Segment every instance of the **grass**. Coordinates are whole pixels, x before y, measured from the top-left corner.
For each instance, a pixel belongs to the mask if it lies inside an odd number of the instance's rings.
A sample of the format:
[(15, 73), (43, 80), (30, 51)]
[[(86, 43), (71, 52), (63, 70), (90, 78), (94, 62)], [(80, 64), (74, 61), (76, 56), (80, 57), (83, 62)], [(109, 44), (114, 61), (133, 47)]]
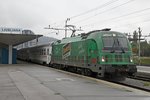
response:
[[(150, 57), (140, 57), (140, 64), (143, 65), (150, 65)], [(139, 64), (139, 62), (138, 57), (134, 57), (133, 60), (135, 64)]]
[(150, 86), (150, 82), (146, 82), (145, 81), (144, 86)]

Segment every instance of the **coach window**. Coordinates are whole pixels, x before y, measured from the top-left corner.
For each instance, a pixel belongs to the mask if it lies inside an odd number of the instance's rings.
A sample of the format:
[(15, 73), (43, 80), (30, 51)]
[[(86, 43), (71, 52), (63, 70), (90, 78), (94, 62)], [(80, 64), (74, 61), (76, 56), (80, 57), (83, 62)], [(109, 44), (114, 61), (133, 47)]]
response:
[(42, 54), (42, 49), (40, 50), (41, 52), (41, 56)]
[(42, 55), (46, 55), (46, 49), (42, 50), (44, 51), (44, 54)]
[(42, 49), (42, 56), (44, 53), (43, 54), (44, 50)]
[(49, 55), (49, 49), (47, 49), (47, 55)]

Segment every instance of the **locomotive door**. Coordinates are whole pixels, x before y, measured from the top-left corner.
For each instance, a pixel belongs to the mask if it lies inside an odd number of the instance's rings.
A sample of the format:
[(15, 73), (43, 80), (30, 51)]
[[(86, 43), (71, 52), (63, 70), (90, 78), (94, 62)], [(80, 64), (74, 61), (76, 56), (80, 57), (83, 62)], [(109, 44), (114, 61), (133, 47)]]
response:
[(51, 60), (52, 47), (50, 46), (51, 47), (47, 48), (47, 64), (50, 64)]
[(98, 54), (97, 50), (97, 46), (95, 41), (94, 40), (90, 40), (88, 43), (88, 63), (92, 64), (96, 64), (97, 62), (97, 54), (98, 56), (97, 52)]

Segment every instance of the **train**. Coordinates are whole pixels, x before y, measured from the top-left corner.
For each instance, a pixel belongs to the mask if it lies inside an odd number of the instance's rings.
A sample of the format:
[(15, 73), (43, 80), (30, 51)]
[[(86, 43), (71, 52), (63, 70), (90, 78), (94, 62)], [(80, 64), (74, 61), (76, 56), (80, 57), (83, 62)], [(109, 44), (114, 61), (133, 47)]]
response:
[(36, 63), (38, 64), (49, 65), (51, 60), (51, 51), (52, 47), (50, 42), (49, 44), (45, 44), (32, 47), (20, 49), (17, 51), (17, 59), (26, 61)]
[[(56, 41), (49, 45), (48, 44), (49, 51), (48, 50), (42, 51), (45, 52), (50, 52), (45, 54), (48, 56), (45, 62), (39, 57), (42, 53), (43, 52), (39, 50), (41, 47), (28, 48), (28, 53), (33, 56), (34, 54), (34, 59), (39, 59), (36, 61), (41, 62), (39, 61), (40, 59), (43, 64), (47, 64), (52, 67), (78, 73), (88, 76), (94, 76), (104, 78), (108, 76), (126, 76), (126, 74), (133, 75), (137, 72), (137, 70), (136, 66), (133, 61), (132, 56), (132, 52), (130, 43), (126, 36), (122, 33), (114, 31), (110, 31), (109, 29), (104, 29), (100, 30), (97, 30), (91, 31), (87, 33), (82, 33), (78, 35), (74, 35), (71, 37), (64, 38), (61, 40)], [(32, 61), (31, 57), (27, 57), (26, 61), (27, 60), (28, 60)], [(37, 51), (40, 53), (35, 53)], [(27, 50), (26, 53), (25, 55), (27, 55)], [(37, 48), (39, 49), (34, 49)]]

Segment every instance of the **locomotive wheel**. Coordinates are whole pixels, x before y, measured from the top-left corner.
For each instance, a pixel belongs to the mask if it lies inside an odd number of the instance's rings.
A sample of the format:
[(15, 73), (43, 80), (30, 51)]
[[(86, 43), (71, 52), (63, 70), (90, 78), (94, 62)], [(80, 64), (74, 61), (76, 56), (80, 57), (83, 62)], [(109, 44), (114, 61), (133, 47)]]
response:
[(91, 76), (92, 74), (91, 70), (87, 69), (84, 70), (84, 75), (87, 76)]
[(79, 70), (78, 73), (79, 74), (87, 76), (91, 76), (92, 74), (92, 73), (89, 69), (85, 69), (83, 68)]
[(85, 75), (85, 69), (82, 69), (81, 71), (81, 75)]

